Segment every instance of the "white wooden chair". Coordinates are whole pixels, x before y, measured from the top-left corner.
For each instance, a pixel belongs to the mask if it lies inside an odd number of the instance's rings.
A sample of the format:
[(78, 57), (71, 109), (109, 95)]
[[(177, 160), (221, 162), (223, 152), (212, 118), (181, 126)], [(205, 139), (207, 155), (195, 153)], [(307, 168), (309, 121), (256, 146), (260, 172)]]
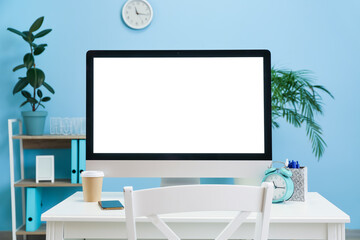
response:
[(255, 230), (255, 240), (266, 240), (268, 236), (269, 226), (269, 219), (272, 201), (273, 187), (272, 183), (262, 183), (261, 187), (253, 186), (229, 185), (190, 185), (166, 187), (142, 190), (134, 191), (132, 187), (124, 187), (125, 204), (126, 224), (129, 240), (137, 240), (135, 218), (137, 217), (144, 216), (148, 217), (155, 226), (170, 240), (178, 240), (180, 239), (157, 214), (202, 211), (239, 211), (239, 213), (225, 228), (217, 237), (216, 240), (220, 240), (229, 239), (244, 221), (251, 212), (258, 212)]

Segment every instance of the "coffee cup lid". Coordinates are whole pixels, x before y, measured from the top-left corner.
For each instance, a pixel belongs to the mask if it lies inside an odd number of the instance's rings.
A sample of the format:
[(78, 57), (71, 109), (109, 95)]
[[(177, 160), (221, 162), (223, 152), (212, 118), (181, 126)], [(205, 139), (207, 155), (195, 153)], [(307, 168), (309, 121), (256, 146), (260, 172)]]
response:
[(102, 171), (84, 171), (81, 173), (81, 177), (104, 177), (104, 172)]

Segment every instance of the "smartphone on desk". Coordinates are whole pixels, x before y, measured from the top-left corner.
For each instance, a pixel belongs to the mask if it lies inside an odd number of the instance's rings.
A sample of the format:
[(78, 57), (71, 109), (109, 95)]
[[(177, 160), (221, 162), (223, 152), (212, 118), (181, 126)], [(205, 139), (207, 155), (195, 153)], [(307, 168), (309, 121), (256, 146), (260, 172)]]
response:
[(106, 201), (98, 201), (99, 206), (104, 210), (120, 210), (124, 209), (124, 207), (120, 201), (118, 200), (108, 200)]

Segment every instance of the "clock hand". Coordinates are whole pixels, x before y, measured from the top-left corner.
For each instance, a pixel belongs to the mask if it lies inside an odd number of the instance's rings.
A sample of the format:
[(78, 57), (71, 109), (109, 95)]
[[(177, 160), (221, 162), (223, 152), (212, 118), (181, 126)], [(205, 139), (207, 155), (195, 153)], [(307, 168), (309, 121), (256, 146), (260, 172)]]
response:
[(139, 14), (136, 7), (135, 6), (136, 15), (140, 15)]
[(276, 187), (279, 188), (285, 189), (285, 187)]
[(277, 189), (278, 188), (275, 183), (276, 182), (272, 181), (275, 189)]
[(138, 15), (150, 15), (148, 14), (142, 13), (138, 13)]

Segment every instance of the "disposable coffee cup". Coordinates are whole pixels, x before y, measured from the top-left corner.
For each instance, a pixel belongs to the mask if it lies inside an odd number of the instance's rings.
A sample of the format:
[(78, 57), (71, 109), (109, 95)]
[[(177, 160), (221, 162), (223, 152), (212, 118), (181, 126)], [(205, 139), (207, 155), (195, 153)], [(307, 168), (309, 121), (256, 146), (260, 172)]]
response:
[(101, 200), (101, 196), (102, 188), (104, 173), (101, 171), (83, 171), (81, 174), (82, 180), (82, 184), (84, 201), (87, 202), (97, 202)]

